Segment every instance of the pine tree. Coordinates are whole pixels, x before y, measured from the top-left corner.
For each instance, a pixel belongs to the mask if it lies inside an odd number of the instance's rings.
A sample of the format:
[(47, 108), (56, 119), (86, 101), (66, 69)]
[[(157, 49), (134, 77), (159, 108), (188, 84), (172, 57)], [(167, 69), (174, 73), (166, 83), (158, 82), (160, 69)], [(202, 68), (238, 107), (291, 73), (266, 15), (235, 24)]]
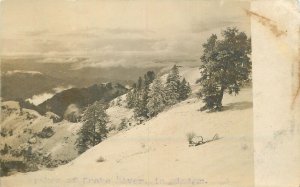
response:
[(137, 90), (142, 90), (143, 86), (143, 82), (142, 77), (139, 77), (137, 84)]
[(135, 117), (143, 117), (147, 118), (148, 110), (146, 106), (147, 105), (148, 95), (148, 91), (147, 89), (143, 89), (143, 90), (137, 93), (137, 100), (135, 105), (134, 112)]
[(132, 96), (133, 108), (136, 107), (140, 96), (140, 92), (136, 89), (133, 89)]
[(156, 76), (154, 72), (152, 71), (148, 71), (144, 76), (144, 82), (145, 86), (149, 86), (154, 80)]
[(205, 105), (200, 110), (219, 111), (222, 109), (222, 102), (224, 93), (227, 92), (231, 95), (232, 94), (238, 94), (242, 86), (250, 80), (251, 68), (251, 62), (250, 58), (251, 48), (251, 40), (247, 37), (245, 33), (239, 31), (235, 28), (229, 28), (226, 30), (222, 31), (222, 39), (218, 41), (217, 35), (213, 34), (207, 41), (203, 46), (203, 55), (201, 56), (201, 60), (203, 64), (200, 66), (201, 78), (197, 81), (201, 84), (201, 88), (198, 94), (203, 100)]
[(144, 81), (140, 76), (136, 84), (135, 83), (132, 92), (127, 94), (127, 100), (126, 98), (128, 108), (134, 108), (134, 111), (135, 117), (143, 117), (147, 118), (148, 110), (146, 105), (147, 105), (148, 96), (149, 88), (151, 84), (155, 78), (155, 73), (152, 71), (148, 71), (144, 76)]
[(151, 117), (155, 116), (165, 108), (165, 94), (163, 85), (160, 79), (158, 78), (156, 79), (155, 79), (151, 88), (150, 89), (148, 101), (147, 105), (148, 111), (148, 116)]
[(137, 88), (137, 84), (135, 83), (133, 83), (132, 88), (135, 89)]
[(191, 88), (189, 84), (190, 83), (186, 81), (184, 77), (180, 84), (179, 89), (179, 100), (183, 100), (187, 99), (189, 95), (191, 92)]
[(133, 108), (134, 106), (134, 99), (133, 90), (130, 90), (126, 95), (126, 99), (127, 107), (129, 108)]
[(180, 81), (180, 77), (179, 73), (178, 66), (174, 65), (171, 69), (170, 73), (168, 74), (166, 83), (169, 83), (173, 81), (178, 82)]
[(167, 98), (167, 101), (168, 105), (173, 105), (177, 103), (179, 98), (179, 93), (180, 77), (178, 67), (175, 65), (174, 65), (171, 70), (167, 77), (167, 79), (165, 89), (166, 94)]
[(105, 111), (105, 107), (99, 102), (95, 102), (95, 103), (88, 107), (85, 111), (82, 118), (83, 124), (79, 132), (79, 137), (77, 141), (77, 146), (80, 154), (84, 152), (91, 147), (94, 146), (102, 141), (107, 137), (108, 129), (107, 131), (106, 125), (108, 121), (108, 117)]

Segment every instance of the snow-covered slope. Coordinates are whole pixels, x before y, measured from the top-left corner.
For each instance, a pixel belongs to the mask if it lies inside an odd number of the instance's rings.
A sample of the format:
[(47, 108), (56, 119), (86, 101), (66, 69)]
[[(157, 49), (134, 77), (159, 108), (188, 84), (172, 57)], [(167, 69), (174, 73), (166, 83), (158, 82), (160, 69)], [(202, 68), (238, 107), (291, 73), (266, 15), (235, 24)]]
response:
[[(122, 119), (126, 120), (127, 124), (131, 125), (127, 127), (127, 130), (132, 127), (141, 123), (134, 118), (134, 114), (133, 109), (127, 109), (126, 98), (127, 93), (112, 100), (109, 107), (106, 111), (110, 119), (108, 125), (107, 125), (110, 130), (114, 130), (116, 131), (111, 131), (111, 135), (112, 135), (118, 132), (118, 127), (119, 127), (122, 120)], [(190, 84), (193, 93), (194, 93), (199, 90), (198, 89), (199, 87), (200, 86), (196, 85), (196, 81), (199, 77), (199, 68), (197, 67), (192, 68), (190, 67), (179, 67), (179, 72), (181, 77), (186, 79)], [(167, 76), (171, 67), (166, 68), (163, 72), (160, 72), (162, 81), (166, 81)]]
[[(118, 132), (118, 129), (120, 124), (123, 119), (127, 121), (128, 125), (130, 122), (130, 125), (134, 126), (136, 122), (133, 117), (134, 116), (133, 109), (131, 109), (127, 108), (126, 99), (126, 94), (123, 95), (118, 97), (114, 99), (110, 102), (110, 106), (106, 111), (106, 112), (109, 117), (109, 122), (107, 125), (110, 130), (112, 130), (111, 134)], [(115, 132), (112, 131), (115, 130)]]
[[(250, 88), (244, 88), (237, 97), (225, 95), (224, 100), (224, 112), (208, 113), (198, 111), (202, 102), (193, 96), (161, 113), (156, 117), (127, 131), (123, 131), (111, 137), (92, 148), (68, 164), (52, 170), (45, 170), (31, 173), (19, 174), (13, 176), (0, 178), (3, 186), (14, 186), (17, 181), (19, 187), (26, 186), (62, 186), (66, 187), (85, 186), (171, 186), (226, 186), (247, 187), (253, 186), (253, 157), (252, 134), (252, 92)], [(192, 133), (203, 136), (204, 140), (210, 140), (217, 133), (221, 139), (194, 147), (189, 147), (186, 135)], [(192, 76), (188, 80), (192, 82), (196, 77), (188, 71), (184, 74)], [(116, 114), (119, 110), (115, 109), (110, 112)]]
[[(37, 112), (33, 110), (25, 109), (20, 110), (19, 102), (12, 101), (8, 101), (1, 104), (2, 109), (1, 114), (1, 133), (2, 133), (0, 145), (1, 149), (3, 148), (5, 144), (11, 147), (11, 151), (19, 151), (26, 150), (30, 147), (32, 147), (33, 152), (38, 152), (45, 156), (47, 155), (51, 155), (51, 158), (55, 160), (68, 161), (73, 159), (78, 156), (77, 150), (75, 148), (75, 143), (77, 136), (77, 132), (82, 125), (79, 123), (71, 123), (64, 120), (58, 123), (53, 123), (50, 112), (48, 116), (42, 116)], [(44, 128), (52, 129), (53, 133), (47, 136), (43, 137), (38, 136), (40, 135)]]

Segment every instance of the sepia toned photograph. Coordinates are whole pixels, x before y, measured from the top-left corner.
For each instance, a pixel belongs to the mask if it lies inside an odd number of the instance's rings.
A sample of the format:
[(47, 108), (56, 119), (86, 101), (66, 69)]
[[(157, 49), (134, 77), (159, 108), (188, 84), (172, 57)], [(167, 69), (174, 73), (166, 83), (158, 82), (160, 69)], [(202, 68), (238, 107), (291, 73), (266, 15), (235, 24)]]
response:
[[(251, 10), (251, 1), (244, 0), (91, 0), (0, 0), (1, 109), (1, 135), (0, 148), (1, 176), (0, 181), (2, 187), (66, 187), (113, 186), (117, 187), (134, 186), (166, 186), (255, 187), (254, 121), (253, 103), (252, 34), (251, 19), (259, 20), (259, 24), (268, 27), (269, 23)], [(277, 33), (276, 37), (284, 37), (285, 31)]]

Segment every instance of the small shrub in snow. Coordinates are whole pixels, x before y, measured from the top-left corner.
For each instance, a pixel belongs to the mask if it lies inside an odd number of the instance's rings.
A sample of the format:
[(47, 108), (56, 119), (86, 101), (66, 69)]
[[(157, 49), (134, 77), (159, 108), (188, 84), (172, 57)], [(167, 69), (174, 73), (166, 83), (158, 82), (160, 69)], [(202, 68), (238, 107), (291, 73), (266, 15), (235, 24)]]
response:
[(26, 119), (28, 120), (32, 120), (37, 118), (37, 116), (28, 112), (24, 113), (26, 114)]
[(7, 129), (3, 128), (2, 128), (0, 133), (2, 137), (6, 137), (7, 135)]
[(98, 162), (104, 162), (106, 160), (101, 156), (95, 161)]
[(196, 136), (191, 140), (192, 144), (189, 145), (196, 146), (200, 145), (207, 142), (205, 141), (204, 141), (202, 136)]
[(187, 133), (186, 137), (187, 137), (189, 144), (193, 144), (192, 143), (193, 138), (197, 135), (193, 132), (189, 132), (191, 133)]
[(122, 103), (122, 101), (121, 97), (118, 97), (116, 101), (116, 105), (118, 106), (122, 106), (121, 101)]
[(39, 136), (41, 138), (49, 138), (54, 135), (55, 132), (54, 131), (52, 127), (44, 127), (41, 132), (40, 132), (36, 135)]
[(0, 150), (1, 155), (4, 155), (8, 153), (9, 151), (9, 147), (5, 142), (4, 148)]
[(203, 140), (205, 139), (201, 136), (197, 136), (193, 133), (191, 133), (187, 135), (188, 137), (189, 142), (189, 146), (196, 146), (200, 145), (214, 141), (221, 139), (218, 134), (216, 134), (212, 137), (214, 138)]

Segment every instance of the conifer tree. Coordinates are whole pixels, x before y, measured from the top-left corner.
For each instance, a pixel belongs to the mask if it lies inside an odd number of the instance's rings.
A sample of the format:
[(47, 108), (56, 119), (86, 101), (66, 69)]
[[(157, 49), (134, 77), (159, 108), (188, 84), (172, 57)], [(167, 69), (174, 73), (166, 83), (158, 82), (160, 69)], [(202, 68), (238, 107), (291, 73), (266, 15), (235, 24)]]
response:
[(127, 93), (126, 97), (126, 101), (128, 109), (129, 108), (133, 108), (134, 106), (134, 95), (133, 91), (135, 90), (131, 90)]
[(152, 71), (148, 71), (144, 76), (144, 82), (145, 86), (149, 86), (154, 80), (156, 76), (154, 72)]
[(150, 89), (148, 101), (147, 105), (148, 111), (148, 116), (151, 117), (155, 116), (165, 108), (165, 99), (166, 95), (165, 94), (163, 85), (160, 79), (158, 78), (154, 80), (153, 84)]
[(250, 80), (251, 66), (250, 54), (251, 52), (251, 41), (244, 32), (240, 32), (235, 28), (229, 28), (226, 30), (222, 31), (222, 37), (219, 41), (217, 35), (213, 34), (203, 46), (203, 54), (201, 57), (202, 65), (200, 66), (201, 78), (196, 82), (200, 82), (201, 88), (198, 94), (202, 98), (205, 105), (200, 110), (219, 111), (222, 109), (222, 102), (224, 93), (226, 92), (230, 94), (238, 94), (242, 86)]
[(88, 107), (85, 111), (82, 118), (83, 124), (79, 132), (79, 137), (77, 141), (77, 147), (79, 151), (79, 153), (83, 153), (84, 152), (91, 147), (94, 146), (104, 140), (107, 136), (108, 131), (106, 125), (108, 121), (108, 117), (105, 111), (105, 106), (98, 101)]
[(148, 110), (146, 105), (147, 105), (148, 96), (149, 88), (151, 84), (155, 78), (155, 73), (152, 71), (148, 71), (144, 76), (144, 81), (140, 76), (136, 84), (134, 84), (132, 91), (127, 94), (127, 98), (126, 99), (128, 108), (134, 108), (134, 111), (135, 117), (143, 117), (147, 118)]
[(179, 93), (180, 77), (178, 67), (175, 65), (174, 65), (171, 70), (167, 77), (165, 88), (166, 95), (167, 97), (167, 101), (168, 105), (172, 105), (177, 103), (179, 99)]
[(147, 118), (148, 110), (146, 106), (147, 105), (148, 95), (148, 90), (146, 89), (144, 89), (137, 93), (137, 95), (138, 95), (134, 110), (135, 117), (143, 117)]
[(143, 82), (142, 77), (139, 77), (137, 84), (137, 90), (141, 90), (143, 87)]
[(180, 84), (179, 89), (179, 100), (183, 100), (187, 99), (189, 95), (191, 92), (191, 88), (189, 82), (186, 81), (184, 77)]

